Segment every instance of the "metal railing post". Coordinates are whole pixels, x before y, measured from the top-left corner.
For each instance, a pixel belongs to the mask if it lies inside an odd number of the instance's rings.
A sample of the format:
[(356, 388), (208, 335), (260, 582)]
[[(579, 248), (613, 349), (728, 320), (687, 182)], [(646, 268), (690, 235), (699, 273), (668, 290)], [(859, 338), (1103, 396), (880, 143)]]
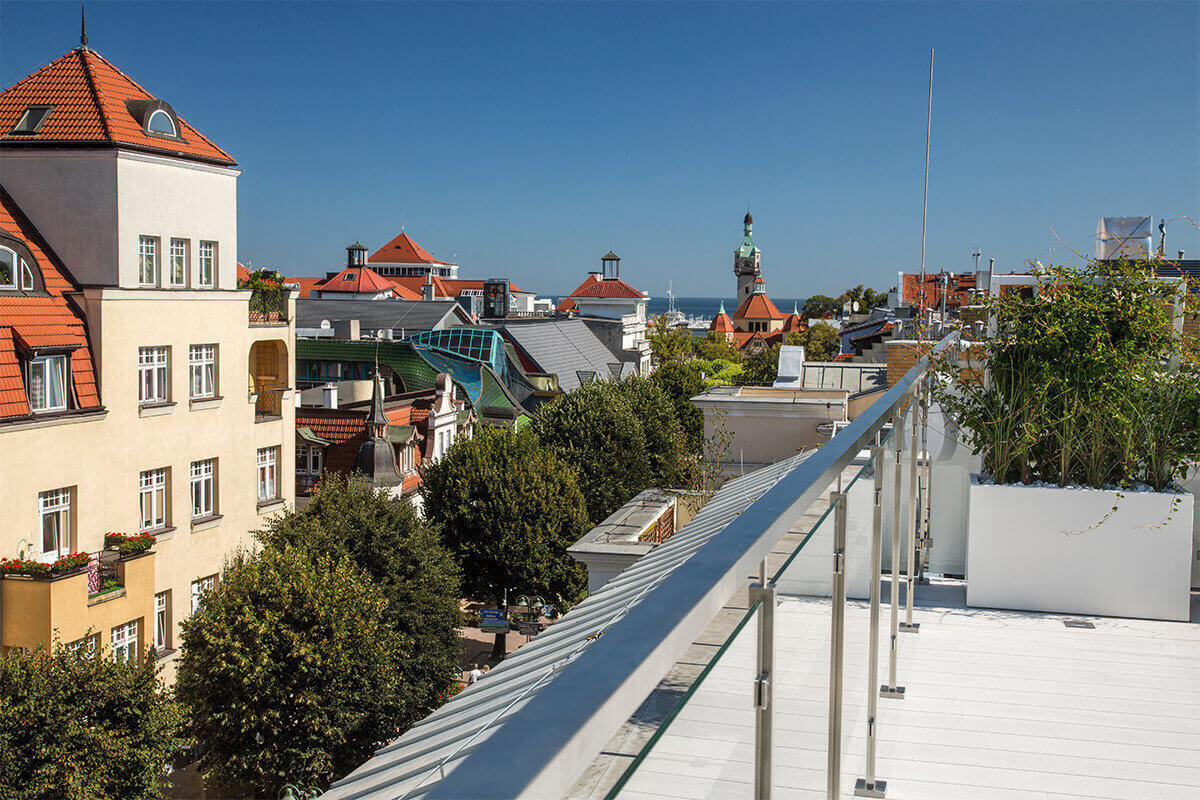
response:
[(932, 389), (929, 376), (922, 381), (922, 427), (921, 438), (922, 470), (921, 499), (920, 558), (918, 566), (918, 584), (923, 580), (929, 561), (932, 544), (931, 527), (931, 509), (930, 504), (931, 496), (932, 462), (928, 446), (929, 417), (931, 405), (931, 393)]
[(906, 612), (906, 621), (900, 624), (900, 630), (908, 632), (919, 632), (919, 623), (913, 623), (913, 597), (916, 585), (917, 490), (918, 477), (919, 390), (913, 394), (910, 404), (912, 411), (912, 431), (909, 464), (909, 513), (906, 526), (909, 533), (907, 547)]
[(749, 596), (750, 605), (759, 602), (758, 623), (757, 668), (754, 690), (755, 722), (755, 800), (770, 800), (772, 787), (773, 745), (773, 710), (771, 700), (774, 657), (774, 635), (775, 589), (764, 585), (751, 586)]
[(897, 685), (898, 638), (899, 608), (899, 564), (901, 556), (901, 540), (900, 531), (902, 520), (900, 497), (902, 486), (902, 466), (903, 416), (897, 412), (893, 420), (893, 434), (896, 444), (894, 467), (892, 504), (893, 510), (891, 562), (890, 606), (889, 672), (888, 683), (880, 686), (880, 697), (903, 699), (905, 688)]
[(847, 496), (842, 493), (831, 493), (831, 499), (834, 509), (834, 536), (832, 582), (832, 604), (829, 691), (828, 755), (827, 770), (827, 800), (840, 800), (844, 642), (845, 604), (846, 597), (845, 580), (845, 554), (847, 515)]
[(871, 553), (870, 616), (867, 691), (867, 740), (865, 778), (857, 779), (854, 792), (856, 796), (879, 798), (885, 797), (886, 781), (878, 779), (875, 772), (877, 699), (875, 688), (878, 681), (879, 636), (882, 530), (883, 448), (877, 445), (872, 448), (872, 461), (874, 465), (874, 496)]

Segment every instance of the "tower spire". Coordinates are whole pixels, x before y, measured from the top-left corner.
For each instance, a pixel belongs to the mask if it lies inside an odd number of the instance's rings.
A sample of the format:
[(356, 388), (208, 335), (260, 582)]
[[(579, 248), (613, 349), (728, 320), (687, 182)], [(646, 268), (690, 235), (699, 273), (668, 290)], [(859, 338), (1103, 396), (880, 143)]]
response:
[(81, 2), (81, 29), (80, 44), (86, 48), (88, 45), (88, 38), (86, 28), (86, 16), (85, 5)]

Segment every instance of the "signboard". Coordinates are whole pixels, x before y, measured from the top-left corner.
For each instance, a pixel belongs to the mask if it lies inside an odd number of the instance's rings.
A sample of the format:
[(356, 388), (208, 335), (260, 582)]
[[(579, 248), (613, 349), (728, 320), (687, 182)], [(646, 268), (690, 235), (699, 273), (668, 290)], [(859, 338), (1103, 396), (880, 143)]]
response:
[(479, 627), (481, 631), (494, 632), (506, 632), (510, 629), (510, 625), (506, 611), (499, 609), (483, 609), (479, 611), (480, 617), (480, 622)]
[(518, 632), (522, 635), (528, 637), (536, 636), (541, 631), (537, 622), (519, 621), (517, 624)]

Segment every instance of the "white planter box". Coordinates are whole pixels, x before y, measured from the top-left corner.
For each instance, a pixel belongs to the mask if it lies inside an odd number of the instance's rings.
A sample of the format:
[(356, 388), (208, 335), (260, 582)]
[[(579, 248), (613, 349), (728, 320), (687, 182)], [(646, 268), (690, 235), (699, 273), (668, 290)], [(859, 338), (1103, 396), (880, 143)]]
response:
[[(1121, 492), (1079, 488), (980, 485), (973, 475), (970, 488), (967, 564), (967, 605), (972, 606), (1050, 612), (1188, 621), (1194, 500), (1190, 494)], [(1116, 504), (1117, 508), (1102, 524), (1098, 524)]]

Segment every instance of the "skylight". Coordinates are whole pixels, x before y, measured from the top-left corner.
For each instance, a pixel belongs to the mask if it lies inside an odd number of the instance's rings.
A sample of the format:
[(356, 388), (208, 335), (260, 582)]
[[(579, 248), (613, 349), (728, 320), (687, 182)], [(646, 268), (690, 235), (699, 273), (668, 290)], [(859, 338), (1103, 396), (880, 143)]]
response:
[(41, 124), (53, 108), (53, 106), (46, 106), (29, 106), (16, 125), (11, 132), (14, 134), (31, 134), (36, 133)]
[(147, 123), (147, 129), (149, 132), (172, 136), (176, 136), (177, 134), (174, 121), (169, 113), (159, 108), (152, 113)]

